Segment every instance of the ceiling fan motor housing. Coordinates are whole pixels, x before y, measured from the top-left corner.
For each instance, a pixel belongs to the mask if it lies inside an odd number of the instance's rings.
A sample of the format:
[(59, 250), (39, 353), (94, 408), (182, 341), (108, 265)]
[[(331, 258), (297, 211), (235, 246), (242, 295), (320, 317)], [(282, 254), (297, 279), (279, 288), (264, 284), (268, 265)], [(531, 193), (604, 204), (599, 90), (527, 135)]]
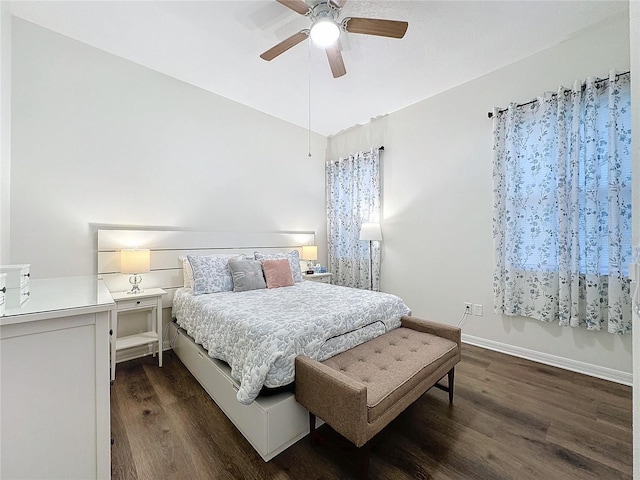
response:
[(336, 19), (339, 11), (328, 1), (318, 3), (312, 7), (310, 17), (312, 21), (312, 25), (310, 29), (311, 38), (314, 43), (321, 48), (325, 48), (335, 43), (339, 38), (341, 29), (339, 24)]

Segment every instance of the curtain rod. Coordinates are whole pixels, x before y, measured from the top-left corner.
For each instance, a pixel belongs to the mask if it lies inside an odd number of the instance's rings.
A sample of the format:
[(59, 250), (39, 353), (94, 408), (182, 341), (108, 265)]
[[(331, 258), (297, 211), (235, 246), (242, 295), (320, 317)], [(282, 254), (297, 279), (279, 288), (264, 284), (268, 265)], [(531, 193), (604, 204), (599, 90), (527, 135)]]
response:
[[(516, 105), (516, 107), (522, 107), (537, 102), (539, 99), (535, 98), (528, 102)], [(594, 84), (599, 84), (609, 80), (609, 78), (602, 78), (595, 80)], [(615, 75), (616, 79), (623, 75), (626, 75), (630, 73), (630, 71), (626, 71)], [(498, 113), (502, 113), (508, 110), (508, 108), (505, 108), (498, 110)], [(494, 113), (490, 111), (488, 114), (488, 118), (492, 118)], [(572, 91), (572, 89), (564, 89), (565, 94)], [(586, 86), (584, 83), (581, 88), (584, 90)], [(552, 96), (557, 96), (557, 93), (553, 93)]]

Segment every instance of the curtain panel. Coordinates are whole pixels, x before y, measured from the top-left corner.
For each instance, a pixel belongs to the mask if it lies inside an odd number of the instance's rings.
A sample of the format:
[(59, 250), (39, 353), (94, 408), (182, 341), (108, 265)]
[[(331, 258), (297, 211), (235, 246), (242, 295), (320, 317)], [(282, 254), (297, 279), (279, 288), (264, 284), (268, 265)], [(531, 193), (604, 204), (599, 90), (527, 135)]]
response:
[(494, 199), (493, 232), (495, 256), (494, 269), (495, 313), (530, 317), (544, 321), (558, 321), (561, 326), (584, 326), (588, 329), (623, 334), (631, 332), (631, 304), (628, 268), (631, 260), (631, 111), (629, 74), (616, 75), (612, 71), (608, 80), (588, 79), (583, 85), (576, 82), (571, 90), (560, 89), (555, 93), (546, 93), (524, 106), (510, 105), (506, 111), (494, 111)]
[(334, 161), (327, 161), (326, 166), (328, 257), (329, 270), (333, 275), (333, 283), (345, 286), (369, 289), (373, 280), (373, 290), (379, 290), (380, 268), (380, 242), (371, 242), (371, 254), (369, 241), (359, 241), (361, 224), (369, 222), (379, 223), (381, 198), (379, 149), (373, 149), (367, 152), (360, 152), (354, 155)]

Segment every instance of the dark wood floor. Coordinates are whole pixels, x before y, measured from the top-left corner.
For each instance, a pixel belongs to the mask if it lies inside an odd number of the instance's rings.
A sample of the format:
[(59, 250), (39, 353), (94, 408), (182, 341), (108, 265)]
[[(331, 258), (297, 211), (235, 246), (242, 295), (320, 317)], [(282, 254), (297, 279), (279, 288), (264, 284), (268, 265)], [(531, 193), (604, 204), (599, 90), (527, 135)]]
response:
[[(463, 344), (463, 361), (457, 366), (454, 405), (449, 407), (446, 393), (433, 388), (373, 439), (370, 469), (371, 479), (484, 479), (603, 480), (632, 478), (632, 411), (631, 388)], [(153, 479), (355, 479), (356, 468), (350, 461), (350, 453), (311, 447), (306, 437), (266, 464), (229, 421), (176, 357), (168, 354), (161, 370), (151, 357), (118, 364), (116, 380), (112, 388), (112, 480)]]

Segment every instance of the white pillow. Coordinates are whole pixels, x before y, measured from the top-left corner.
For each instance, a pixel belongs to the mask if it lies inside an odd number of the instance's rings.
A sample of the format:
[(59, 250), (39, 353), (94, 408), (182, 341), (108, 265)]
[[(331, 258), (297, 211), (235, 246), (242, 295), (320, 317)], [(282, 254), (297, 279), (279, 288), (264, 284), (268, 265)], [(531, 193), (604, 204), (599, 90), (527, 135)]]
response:
[(187, 256), (179, 256), (178, 259), (182, 266), (183, 272), (183, 283), (184, 287), (193, 289), (194, 281), (192, 268)]

